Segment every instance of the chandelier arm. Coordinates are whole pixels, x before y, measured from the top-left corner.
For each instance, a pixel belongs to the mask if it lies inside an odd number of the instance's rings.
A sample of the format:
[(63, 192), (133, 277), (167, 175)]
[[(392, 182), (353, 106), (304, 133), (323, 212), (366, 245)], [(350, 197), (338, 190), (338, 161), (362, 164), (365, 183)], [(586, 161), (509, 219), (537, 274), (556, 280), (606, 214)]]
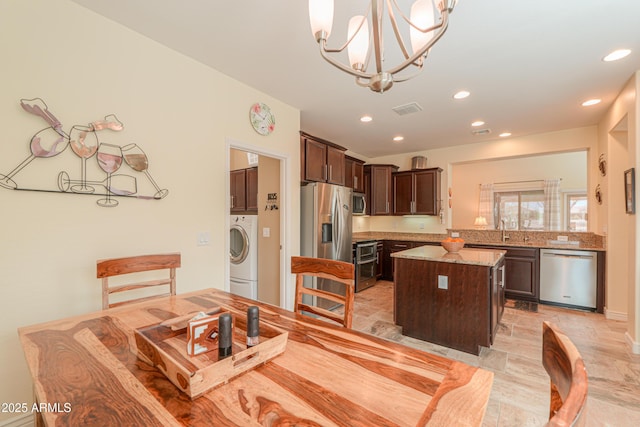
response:
[[(397, 23), (397, 21), (394, 14), (392, 5), (391, 0), (387, 0), (387, 7), (392, 27), (395, 34), (396, 39), (401, 50), (406, 60), (410, 57), (406, 45), (400, 33)], [(398, 8), (399, 11), (403, 18), (405, 17), (401, 10)], [(396, 1), (393, 0), (393, 4), (397, 5)]]
[(319, 50), (322, 57), (324, 59), (329, 63), (339, 69), (348, 73), (355, 77), (359, 78), (370, 79), (372, 75), (366, 74), (368, 73), (361, 72), (345, 65), (335, 60), (326, 54), (326, 52), (332, 52), (329, 50), (325, 50), (323, 47), (324, 44), (326, 44), (326, 39), (321, 39), (321, 41), (319, 44), (320, 48)]
[(363, 25), (371, 9), (371, 2), (368, 8), (369, 11), (365, 14), (362, 15), (363, 17), (357, 29), (351, 37), (347, 39), (345, 43), (341, 47), (337, 48), (329, 48), (326, 46), (327, 40), (326, 33), (322, 32), (321, 35), (319, 31), (316, 35), (317, 42), (320, 44), (323, 40), (322, 48), (325, 52), (330, 53), (339, 53), (343, 51), (350, 44), (357, 34)]
[(382, 0), (372, 0), (371, 4), (372, 20), (372, 30), (373, 35), (376, 69), (377, 73), (382, 73), (382, 53), (382, 21), (381, 23), (382, 16), (381, 14), (383, 9)]
[(440, 26), (441, 28), (425, 46), (413, 55), (403, 62), (392, 69), (388, 70), (388, 73), (394, 75), (399, 72), (406, 68), (415, 62), (429, 50), (444, 34), (448, 26), (448, 13), (442, 15), (442, 22)]

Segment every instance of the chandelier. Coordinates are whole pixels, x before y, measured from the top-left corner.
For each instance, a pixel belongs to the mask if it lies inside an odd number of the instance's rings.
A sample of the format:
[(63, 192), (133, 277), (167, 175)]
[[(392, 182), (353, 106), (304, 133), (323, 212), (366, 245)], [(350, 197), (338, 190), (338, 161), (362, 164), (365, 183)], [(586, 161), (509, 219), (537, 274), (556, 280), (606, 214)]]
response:
[[(354, 76), (358, 85), (369, 88), (373, 91), (381, 93), (390, 89), (395, 82), (402, 82), (414, 77), (420, 72), (431, 47), (442, 37), (448, 26), (449, 15), (455, 7), (457, 0), (416, 0), (412, 5), (409, 19), (394, 0), (371, 0), (366, 14), (353, 16), (349, 22), (346, 42), (340, 48), (327, 48), (327, 41), (330, 35), (333, 23), (334, 0), (309, 0), (309, 13), (312, 32), (319, 45), (321, 56), (332, 65)], [(384, 47), (382, 30), (384, 13), (387, 14), (398, 46), (404, 58), (402, 62), (388, 69), (383, 69), (384, 55)], [(403, 39), (396, 15), (409, 27), (410, 49)], [(335, 57), (347, 48), (349, 65), (342, 64)], [(417, 71), (412, 74), (398, 74), (411, 66), (416, 67)], [(375, 66), (369, 71), (372, 50)], [(371, 26), (368, 18), (371, 14)], [(373, 49), (368, 48), (373, 43)]]

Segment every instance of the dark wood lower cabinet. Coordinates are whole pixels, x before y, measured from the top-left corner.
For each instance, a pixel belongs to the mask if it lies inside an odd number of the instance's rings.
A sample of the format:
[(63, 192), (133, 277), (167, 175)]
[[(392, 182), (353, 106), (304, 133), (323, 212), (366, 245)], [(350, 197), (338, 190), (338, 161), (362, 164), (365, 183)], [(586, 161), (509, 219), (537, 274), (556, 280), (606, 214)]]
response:
[(505, 261), (505, 298), (536, 302), (539, 302), (539, 276), (540, 252), (538, 248), (503, 247), (499, 246), (478, 245), (472, 244), (465, 247), (474, 248), (506, 250)]
[[(501, 296), (499, 271), (502, 263), (493, 267), (465, 264), (398, 258), (394, 258), (395, 269), (394, 280), (395, 295), (394, 306), (394, 319), (396, 324), (402, 326), (402, 334), (473, 354), (479, 354), (481, 346), (490, 347), (502, 312), (503, 300)], [(446, 290), (442, 287), (446, 280)]]

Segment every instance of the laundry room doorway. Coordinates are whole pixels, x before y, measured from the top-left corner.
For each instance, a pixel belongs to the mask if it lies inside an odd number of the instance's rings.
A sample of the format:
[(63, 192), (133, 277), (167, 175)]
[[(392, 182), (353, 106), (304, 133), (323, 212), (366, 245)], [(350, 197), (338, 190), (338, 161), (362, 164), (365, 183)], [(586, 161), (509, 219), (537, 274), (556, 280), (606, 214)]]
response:
[[(230, 232), (228, 237), (230, 250), (228, 259), (229, 267), (230, 292), (254, 298), (260, 301), (278, 306), (282, 304), (281, 291), (284, 287), (282, 268), (282, 239), (281, 185), (282, 159), (240, 147), (229, 146), (229, 220)], [(238, 260), (243, 259), (238, 252), (244, 250), (238, 239), (237, 224), (253, 224), (255, 228), (247, 240), (248, 244), (247, 250), (250, 257), (257, 256), (257, 260), (249, 257), (243, 268), (239, 268)]]

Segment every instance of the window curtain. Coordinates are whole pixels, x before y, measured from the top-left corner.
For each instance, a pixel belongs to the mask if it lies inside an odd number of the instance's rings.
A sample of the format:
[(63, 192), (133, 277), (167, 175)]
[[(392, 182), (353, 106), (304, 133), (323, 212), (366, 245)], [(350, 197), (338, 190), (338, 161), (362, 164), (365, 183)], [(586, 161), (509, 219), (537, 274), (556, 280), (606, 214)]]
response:
[(485, 218), (487, 222), (487, 229), (491, 230), (495, 229), (494, 216), (493, 202), (494, 198), (494, 186), (491, 182), (490, 184), (480, 184), (479, 210), (479, 215)]
[(552, 231), (560, 230), (561, 226), (560, 203), (560, 179), (544, 180), (544, 196), (545, 200), (544, 219), (544, 224), (545, 230)]

